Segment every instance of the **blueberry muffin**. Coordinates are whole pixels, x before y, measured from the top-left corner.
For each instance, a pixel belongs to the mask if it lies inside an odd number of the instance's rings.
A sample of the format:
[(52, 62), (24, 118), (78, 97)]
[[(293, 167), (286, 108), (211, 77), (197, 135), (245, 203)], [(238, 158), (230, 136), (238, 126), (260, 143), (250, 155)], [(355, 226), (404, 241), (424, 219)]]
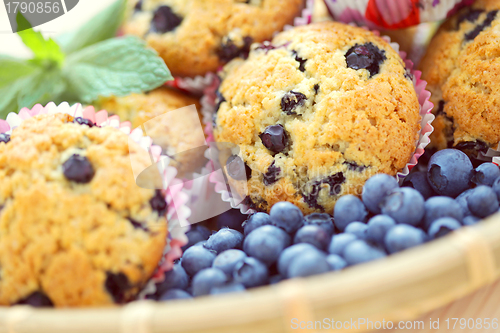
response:
[(148, 123), (147, 134), (153, 139), (153, 143), (162, 147), (164, 153), (173, 158), (171, 165), (175, 166), (179, 172), (179, 177), (197, 170), (205, 161), (203, 155), (205, 148), (196, 148), (205, 146), (205, 138), (201, 114), (197, 112), (197, 116), (189, 112), (170, 112), (193, 104), (197, 110), (202, 110), (198, 99), (172, 89), (164, 87), (147, 93), (130, 95), (125, 97), (116, 97), (104, 98), (98, 103), (99, 107), (119, 116), (121, 121), (131, 121), (133, 128), (139, 127), (149, 120), (157, 119)]
[(140, 188), (136, 185), (131, 167), (131, 157), (146, 167), (151, 163), (141, 147), (129, 143), (128, 136), (113, 128), (102, 128), (95, 126), (89, 121), (63, 114), (37, 116), (26, 120), (9, 135), (0, 134), (0, 305), (24, 304), (61, 307), (110, 305), (132, 300), (154, 273), (166, 245), (167, 227), (165, 216), (167, 206), (160, 191)]
[(239, 56), (247, 56), (251, 42), (260, 42), (271, 39), (274, 33), (280, 31), (288, 24), (292, 24), (295, 17), (299, 16), (306, 0), (143, 0), (136, 3), (135, 10), (123, 28), (124, 33), (138, 36), (145, 39), (149, 46), (153, 47), (165, 61), (174, 76), (190, 76), (203, 75), (210, 71), (214, 72), (227, 61)]
[[(223, 80), (219, 88), (217, 109), (214, 122), (215, 141), (233, 143), (241, 150), (240, 157), (230, 155), (225, 162), (229, 177), (237, 179), (243, 175), (230, 175), (235, 170), (245, 170), (234, 166), (241, 165), (241, 157), (245, 163), (248, 191), (247, 203), (255, 209), (268, 211), (274, 203), (285, 200), (294, 203), (306, 213), (317, 211), (331, 213), (339, 196), (350, 193), (359, 195), (365, 180), (375, 173), (395, 174), (406, 166), (416, 147), (420, 125), (419, 104), (411, 77), (398, 53), (386, 42), (367, 30), (333, 22), (324, 22), (296, 28), (279, 34), (269, 43), (254, 45), (247, 61), (235, 59), (226, 66), (221, 74)], [(234, 186), (241, 192), (239, 183)]]
[(428, 88), (432, 94), (431, 101), (435, 104), (433, 111), (437, 118), (433, 123), (435, 130), (431, 137), (431, 144), (434, 148), (441, 149), (452, 147), (463, 150), (472, 157), (476, 157), (479, 152), (486, 152), (489, 147), (496, 148), (500, 140), (500, 114), (497, 109), (500, 104), (500, 91), (498, 86), (500, 75), (498, 36), (500, 32), (500, 0), (479, 0), (470, 8), (463, 10), (443, 24), (429, 45), (428, 50), (420, 65), (422, 72), (422, 78), (428, 82)]

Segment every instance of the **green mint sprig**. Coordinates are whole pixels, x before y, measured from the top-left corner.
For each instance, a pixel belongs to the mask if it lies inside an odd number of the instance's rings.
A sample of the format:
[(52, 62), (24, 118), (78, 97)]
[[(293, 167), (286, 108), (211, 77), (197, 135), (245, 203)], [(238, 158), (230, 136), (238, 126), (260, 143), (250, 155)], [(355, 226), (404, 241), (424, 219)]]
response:
[(26, 29), (18, 33), (24, 43), (33, 53), (34, 57), (28, 61), (0, 55), (0, 117), (5, 119), (9, 112), (17, 112), (23, 107), (31, 108), (36, 103), (45, 104), (52, 100), (57, 104), (64, 101), (90, 103), (100, 97), (113, 95), (120, 96), (151, 90), (172, 79), (170, 72), (164, 62), (155, 51), (147, 47), (144, 42), (133, 36), (114, 38), (123, 18), (126, 4), (126, 0), (118, 0), (76, 31), (64, 34), (55, 39), (45, 39), (40, 32), (33, 31), (30, 23), (18, 12), (16, 19), (19, 30)]

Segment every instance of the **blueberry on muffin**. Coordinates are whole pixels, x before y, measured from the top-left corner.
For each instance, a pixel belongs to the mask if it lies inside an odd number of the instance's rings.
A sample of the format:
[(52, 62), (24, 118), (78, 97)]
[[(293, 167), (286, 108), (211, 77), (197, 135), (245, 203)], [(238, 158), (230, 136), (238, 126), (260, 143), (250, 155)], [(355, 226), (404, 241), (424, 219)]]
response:
[(288, 24), (293, 24), (294, 18), (300, 16), (301, 11), (305, 4), (305, 0), (147, 0), (141, 0), (124, 26), (124, 33), (138, 36), (145, 39), (149, 46), (153, 47), (165, 61), (172, 73), (177, 76), (190, 76), (203, 75), (210, 71), (214, 72), (225, 63), (236, 57), (245, 57), (248, 53), (252, 42), (261, 42), (272, 38), (274, 32), (280, 31)]
[(163, 253), (166, 242), (167, 226), (165, 217), (167, 205), (160, 191), (140, 188), (136, 185), (131, 166), (131, 157), (146, 167), (150, 164), (147, 153), (143, 154), (143, 149), (130, 143), (127, 135), (111, 127), (98, 127), (64, 114), (38, 115), (26, 120), (13, 130), (9, 140), (2, 140), (0, 147), (0, 305), (24, 304), (59, 307), (112, 305), (133, 300), (154, 272)]
[(477, 157), (478, 153), (487, 151), (490, 147), (496, 149), (500, 140), (500, 115), (498, 111), (500, 100), (500, 91), (497, 85), (500, 75), (498, 37), (500, 30), (500, 0), (479, 0), (471, 7), (461, 11), (446, 21), (432, 40), (420, 65), (422, 72), (422, 78), (428, 82), (428, 89), (432, 92), (431, 100), (434, 104), (433, 113), (437, 116), (433, 124), (435, 129), (431, 137), (431, 147), (442, 149), (451, 147), (462, 150), (471, 157)]
[(268, 211), (278, 201), (291, 201), (305, 213), (316, 212), (332, 213), (336, 200), (343, 194), (359, 194), (366, 179), (377, 172), (394, 175), (405, 167), (414, 151), (420, 128), (420, 105), (412, 82), (408, 77), (404, 63), (397, 52), (381, 38), (366, 30), (338, 23), (326, 22), (296, 28), (279, 34), (269, 43), (254, 46), (247, 60), (235, 59), (224, 68), (219, 93), (220, 106), (215, 116), (214, 136), (218, 142), (227, 142), (237, 145), (241, 151), (240, 155), (249, 170), (246, 203), (258, 210)]

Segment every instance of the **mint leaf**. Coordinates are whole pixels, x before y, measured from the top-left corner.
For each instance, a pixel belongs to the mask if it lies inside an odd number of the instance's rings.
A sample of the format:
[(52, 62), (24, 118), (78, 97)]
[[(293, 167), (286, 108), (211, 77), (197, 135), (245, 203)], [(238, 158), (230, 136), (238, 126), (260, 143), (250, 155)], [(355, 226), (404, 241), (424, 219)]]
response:
[(1, 95), (0, 104), (0, 118), (5, 119), (8, 113), (13, 112), (17, 112), (17, 97), (21, 87), (20, 80), (4, 87), (0, 89), (0, 97)]
[(89, 103), (101, 96), (115, 95), (120, 96), (152, 90), (173, 78), (164, 62), (153, 49), (147, 48), (144, 42), (135, 37), (129, 36), (127, 37), (110, 39), (88, 47), (68, 57), (63, 72), (70, 85), (71, 90), (81, 101)]
[(64, 34), (56, 38), (63, 50), (67, 53), (72, 53), (93, 44), (97, 43), (115, 36), (124, 16), (126, 5), (126, 0), (117, 0), (111, 5), (82, 26), (82, 27), (75, 31)]
[(21, 108), (26, 107), (30, 108), (39, 103), (44, 105), (51, 101), (58, 103), (59, 102), (58, 98), (65, 90), (67, 86), (60, 70), (52, 70), (48, 71), (44, 70), (40, 70), (31, 76), (29, 80), (24, 82), (23, 89), (17, 94), (17, 104), (18, 112)]
[(0, 56), (0, 88), (11, 85), (16, 81), (22, 77), (26, 76), (34, 72), (37, 68), (31, 64), (25, 61), (5, 56)]
[(5, 118), (8, 113), (19, 111), (17, 101), (18, 96), (34, 76), (42, 70), (28, 62), (5, 56), (0, 56), (0, 117)]
[(16, 16), (16, 20), (18, 27), (18, 34), (21, 38), (24, 44), (32, 50), (35, 56), (34, 63), (38, 64), (48, 62), (54, 62), (60, 66), (64, 60), (64, 55), (59, 46), (55, 41), (50, 38), (46, 40), (40, 32), (35, 32), (31, 27), (31, 25), (19, 11)]

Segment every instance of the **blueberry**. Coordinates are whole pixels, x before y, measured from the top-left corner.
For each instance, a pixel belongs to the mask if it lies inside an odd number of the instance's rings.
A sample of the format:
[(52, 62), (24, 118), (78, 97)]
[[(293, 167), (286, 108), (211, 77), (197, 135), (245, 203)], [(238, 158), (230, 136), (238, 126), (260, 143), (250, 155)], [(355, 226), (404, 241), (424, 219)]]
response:
[(372, 244), (366, 242), (362, 240), (356, 240), (349, 243), (345, 248), (343, 252), (343, 257), (349, 265), (354, 265), (375, 260), (383, 258), (386, 256), (386, 253), (380, 248)]
[(287, 147), (288, 143), (288, 136), (285, 130), (282, 125), (271, 125), (266, 128), (263, 133), (259, 135), (261, 139), (264, 146), (271, 151), (275, 153), (278, 153), (282, 151)]
[(266, 54), (270, 51), (276, 49), (277, 47), (270, 42), (268, 41), (264, 41), (264, 42), (258, 45), (255, 49), (256, 50), (264, 50)]
[(499, 204), (498, 199), (493, 189), (487, 186), (482, 185), (475, 188), (467, 198), (468, 207), (472, 214), (478, 217), (483, 218), (487, 217), (497, 212), (499, 208)]
[(224, 285), (228, 280), (226, 274), (222, 271), (216, 268), (207, 268), (200, 271), (194, 276), (192, 281), (193, 295), (196, 297), (209, 294), (211, 289), (215, 287), (219, 287)]
[(431, 158), (428, 165), (428, 182), (437, 194), (446, 196), (455, 197), (468, 188), (472, 176), (473, 170), (472, 164), (466, 154), (459, 150), (453, 149), (445, 149), (435, 153)]
[[(216, 95), (216, 105), (214, 111), (214, 113), (217, 113), (219, 111), (221, 104), (227, 101), (224, 96), (220, 93), (219, 88), (218, 88), (215, 93)], [(214, 127), (215, 129), (215, 126)]]
[(333, 236), (329, 245), (328, 252), (331, 254), (342, 255), (346, 246), (352, 242), (358, 239), (354, 234), (350, 234), (344, 233), (345, 234), (341, 234), (335, 235)]
[(80, 117), (76, 117), (73, 122), (82, 125), (87, 125), (89, 127), (93, 127), (96, 125), (91, 120), (84, 118)]
[(165, 33), (173, 30), (182, 23), (182, 17), (175, 14), (169, 6), (161, 6), (156, 9), (153, 15), (152, 21), (151, 22), (151, 26), (153, 31), (159, 33)]
[(186, 290), (189, 284), (189, 277), (184, 269), (180, 263), (176, 263), (171, 270), (166, 272), (164, 276), (164, 280), (157, 285), (157, 293), (162, 294), (170, 289), (179, 289)]
[(329, 271), (330, 267), (326, 259), (326, 255), (319, 251), (307, 251), (307, 252), (300, 254), (291, 260), (288, 268), (287, 275), (289, 278), (310, 276), (324, 273)]
[(424, 207), (425, 214), (424, 221), (424, 225), (427, 230), (430, 227), (431, 223), (438, 219), (445, 217), (449, 217), (458, 220), (460, 223), (463, 219), (462, 209), (457, 201), (449, 197), (438, 196), (428, 199), (425, 203)]
[(228, 62), (236, 57), (247, 58), (250, 50), (250, 47), (253, 41), (252, 37), (247, 36), (243, 38), (243, 45), (241, 46), (236, 45), (233, 40), (229, 39), (229, 38), (221, 44), (221, 46), (217, 53), (221, 61)]
[(129, 217), (130, 218), (127, 218), (132, 225), (135, 229), (140, 229), (146, 232), (149, 232), (149, 228), (147, 228), (144, 224), (144, 223), (137, 221)]
[(428, 182), (427, 177), (427, 172), (413, 172), (408, 175), (404, 180), (402, 187), (410, 187), (415, 189), (421, 193), (425, 200), (435, 195), (434, 191)]
[(322, 185), (326, 184), (329, 185), (329, 196), (335, 196), (341, 194), (341, 186), (346, 180), (342, 171), (327, 177), (320, 180), (310, 182), (306, 185), (309, 189), (308, 193), (304, 193), (303, 196), (304, 201), (311, 207), (318, 209), (325, 210), (322, 206), (318, 204), (317, 200), (319, 195), (319, 193), (324, 186)]
[(307, 98), (305, 95), (299, 92), (297, 92), (291, 91), (286, 93), (283, 97), (281, 101), (281, 110), (286, 113), (285, 114), (289, 115), (293, 115), (297, 114), (296, 109), (304, 105)]
[(376, 215), (368, 221), (367, 226), (368, 226), (366, 234), (368, 240), (375, 242), (379, 244), (384, 244), (384, 240), (385, 236), (390, 229), (396, 225), (396, 221), (388, 215)]
[(462, 226), (458, 221), (452, 218), (448, 217), (444, 217), (434, 221), (430, 226), (428, 232), (429, 236), (433, 239), (441, 237), (446, 235), (452, 231), (458, 229)]
[(271, 224), (270, 216), (268, 214), (261, 212), (257, 212), (257, 213), (250, 215), (246, 222), (243, 224), (244, 228), (244, 235), (246, 236), (251, 232), (257, 228), (264, 225), (268, 225)]
[(291, 246), (285, 249), (281, 254), (278, 261), (277, 267), (280, 274), (286, 277), (287, 275), (288, 268), (292, 260), (299, 255), (304, 253), (308, 251), (318, 251), (317, 247), (314, 246), (308, 243), (300, 243)]
[(265, 225), (255, 230), (246, 237), (244, 241), (243, 248), (246, 254), (259, 260), (268, 265), (272, 264), (276, 261), (283, 250), (290, 245), (291, 240), (289, 235), (283, 230), (271, 225)]
[(468, 156), (472, 157), (474, 159), (476, 158), (479, 152), (481, 152), (486, 153), (489, 148), (488, 144), (483, 141), (479, 140), (475, 140), (477, 141), (465, 141), (457, 143), (453, 148), (459, 150), (463, 152)]
[(466, 13), (459, 16), (457, 20), (457, 29), (458, 29), (460, 24), (466, 20), (470, 22), (475, 22), (484, 11), (479, 9), (469, 9)]
[(281, 168), (276, 166), (274, 160), (271, 165), (268, 168), (267, 172), (263, 175), (263, 179), (264, 185), (268, 186), (274, 184), (280, 178)]
[(197, 273), (203, 269), (211, 267), (214, 260), (216, 256), (214, 252), (210, 251), (202, 246), (192, 246), (184, 252), (181, 260), (181, 264), (184, 269), (188, 275), (193, 276)]
[(386, 174), (377, 174), (366, 181), (362, 191), (362, 198), (363, 202), (368, 210), (375, 214), (380, 214), (381, 210), (379, 204), (384, 199), (386, 195), (394, 189), (399, 187), (398, 183), (395, 178)]
[(156, 191), (155, 189), (155, 194), (152, 199), (151, 198), (149, 202), (151, 207), (154, 211), (158, 212), (159, 215), (163, 215), (166, 213), (167, 209), (167, 204), (165, 199), (161, 191), (162, 190), (157, 189)]
[(269, 272), (267, 266), (262, 262), (254, 258), (247, 257), (235, 267), (233, 274), (233, 278), (235, 282), (243, 284), (246, 288), (250, 288), (260, 286), (265, 284), (268, 282)]
[(292, 53), (292, 54), (294, 58), (299, 64), (299, 70), (302, 72), (306, 71), (305, 70), (305, 64), (307, 61), (307, 59), (302, 59), (304, 58), (299, 57), (297, 51), (293, 50)]
[(236, 266), (244, 260), (247, 256), (243, 251), (235, 249), (231, 249), (223, 252), (218, 255), (213, 262), (212, 267), (217, 268), (223, 271), (229, 277), (231, 276)]
[(53, 307), (54, 305), (53, 303), (48, 296), (43, 293), (39, 291), (36, 291), (31, 294), (25, 298), (17, 302), (16, 305), (29, 305), (35, 307)]
[(400, 224), (390, 229), (386, 234), (384, 242), (387, 249), (389, 253), (395, 253), (418, 245), (423, 244), (426, 240), (426, 235), (422, 230), (406, 224)]
[(398, 223), (403, 223), (416, 226), (420, 223), (424, 215), (424, 198), (417, 190), (407, 187), (395, 189), (381, 201), (381, 207), (382, 213), (391, 217)]
[(385, 51), (380, 49), (372, 43), (370, 42), (362, 45), (357, 44), (348, 50), (345, 56), (347, 64), (347, 67), (356, 70), (363, 69), (367, 69), (370, 73), (370, 77), (379, 73), (380, 64), (386, 60)]
[(474, 189), (468, 189), (460, 194), (455, 200), (459, 205), (462, 213), (462, 216), (465, 217), (471, 215), (472, 215), (468, 207), (467, 199)]
[(468, 33), (464, 35), (465, 40), (468, 41), (475, 39), (482, 31), (490, 26), (495, 19), (498, 12), (497, 10), (489, 11), (485, 19), (481, 24), (476, 26), (473, 30)]
[(326, 259), (331, 271), (336, 271), (344, 269), (347, 265), (347, 263), (343, 258), (338, 255), (332, 254), (331, 254), (327, 256)]
[(92, 165), (87, 157), (74, 154), (67, 160), (62, 165), (63, 169), (63, 173), (66, 178), (71, 181), (78, 183), (87, 183), (91, 181), (95, 173)]
[(344, 231), (345, 227), (352, 222), (359, 221), (364, 222), (368, 214), (365, 206), (361, 200), (357, 197), (353, 195), (344, 195), (338, 199), (335, 205), (334, 210), (334, 224), (340, 231)]
[(316, 96), (318, 93), (320, 88), (319, 84), (315, 84), (313, 88), (314, 88)]
[(126, 302), (126, 292), (131, 288), (130, 283), (127, 276), (123, 272), (116, 273), (106, 272), (105, 288), (109, 292), (116, 303), (120, 304)]
[(243, 240), (243, 235), (239, 232), (235, 230), (227, 228), (223, 228), (209, 238), (204, 246), (209, 250), (211, 250), (217, 253), (220, 253), (226, 250), (231, 249), (237, 249), (241, 248)]
[(223, 228), (229, 228), (237, 231), (243, 234), (243, 224), (249, 215), (244, 214), (243, 215), (239, 209), (229, 209), (229, 210), (215, 217), (217, 228), (215, 229), (219, 230)]
[(232, 178), (236, 180), (247, 180), (251, 178), (251, 170), (248, 166), (239, 156), (235, 155), (230, 155), (226, 162), (226, 171), (228, 175)]
[(141, 11), (142, 9), (142, 0), (138, 0), (140, 1), (137, 1), (134, 7), (134, 11)]
[(324, 213), (313, 213), (306, 216), (305, 215), (304, 221), (304, 225), (316, 225), (322, 228), (331, 236), (334, 234), (334, 230), (335, 230), (332, 216), (328, 214)]
[(184, 246), (182, 248), (183, 252), (185, 251), (192, 246), (199, 242), (207, 240), (210, 236), (211, 234), (210, 230), (203, 226), (198, 224), (199, 225), (191, 225), (191, 229), (185, 234), (188, 238), (188, 243)]
[(222, 286), (217, 287), (213, 287), (210, 291), (211, 296), (212, 295), (219, 295), (223, 294), (239, 292), (243, 292), (246, 290), (244, 285), (240, 283), (236, 283), (232, 282)]
[(360, 165), (355, 162), (345, 161), (343, 164), (347, 165), (348, 169), (352, 171), (361, 172), (366, 169), (366, 166)]
[(364, 240), (367, 238), (367, 231), (368, 227), (366, 223), (360, 222), (350, 222), (346, 227), (344, 231), (345, 233), (357, 235), (355, 236), (359, 239)]
[(159, 299), (159, 301), (167, 301), (183, 299), (191, 299), (192, 297), (189, 293), (184, 290), (178, 289), (171, 289), (163, 293)]
[(494, 182), (492, 186), (492, 188), (496, 194), (499, 201), (500, 201), (500, 177), (498, 177)]
[(297, 231), (294, 237), (294, 244), (303, 243), (308, 243), (316, 247), (321, 250), (325, 250), (330, 242), (330, 235), (324, 229), (319, 226), (315, 225), (305, 225)]
[(475, 169), (471, 180), (474, 184), (479, 185), (485, 185), (491, 187), (497, 178), (500, 177), (500, 170), (498, 166), (492, 163), (483, 163)]
[(9, 142), (11, 138), (9, 134), (3, 133), (1, 133), (0, 136), (0, 142), (7, 143)]
[(271, 285), (276, 284), (286, 279), (284, 278), (286, 277), (282, 277), (284, 276), (277, 274), (279, 275), (275, 275), (269, 278), (269, 284)]
[(474, 224), (478, 223), (481, 219), (475, 216), (472, 215), (464, 217), (463, 221), (463, 225), (466, 226), (474, 225)]
[(280, 228), (284, 230), (289, 233), (293, 233), (300, 228), (303, 224), (303, 214), (301, 210), (290, 202), (278, 202), (271, 208), (270, 213), (271, 224)]

